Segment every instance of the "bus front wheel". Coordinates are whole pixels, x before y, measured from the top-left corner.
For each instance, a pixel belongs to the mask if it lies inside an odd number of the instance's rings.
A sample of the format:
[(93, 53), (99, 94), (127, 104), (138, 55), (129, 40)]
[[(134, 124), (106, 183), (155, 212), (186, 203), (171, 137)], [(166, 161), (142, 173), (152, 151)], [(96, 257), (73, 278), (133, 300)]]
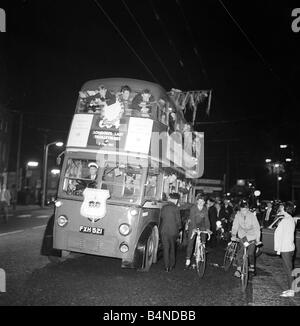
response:
[(61, 256), (54, 256), (48, 255), (47, 257), (50, 262), (50, 263), (55, 264), (61, 263), (61, 262), (65, 261), (70, 254), (70, 252), (69, 251), (61, 250)]
[(155, 246), (155, 232), (154, 228), (153, 228), (151, 233), (148, 238), (145, 251), (145, 262), (144, 267), (142, 270), (143, 272), (147, 272), (149, 271), (152, 264), (153, 263)]

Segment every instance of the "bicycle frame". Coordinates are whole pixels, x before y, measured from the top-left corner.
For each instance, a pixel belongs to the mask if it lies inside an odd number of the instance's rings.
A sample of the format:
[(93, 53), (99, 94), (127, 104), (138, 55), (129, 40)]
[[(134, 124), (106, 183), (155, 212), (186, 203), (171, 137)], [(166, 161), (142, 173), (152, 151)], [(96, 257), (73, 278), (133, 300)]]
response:
[[(248, 260), (248, 248), (253, 241), (248, 242), (248, 241), (243, 242), (240, 238), (239, 240), (237, 241), (243, 245), (243, 253), (241, 269), (241, 280), (242, 290), (245, 291), (247, 287), (249, 274), (248, 265), (249, 261)], [(237, 245), (236, 248), (238, 247)]]
[[(227, 265), (227, 269), (225, 266), (226, 271), (230, 267), (231, 263), (235, 262), (236, 264), (237, 257), (238, 245), (241, 241), (242, 240), (238, 239), (235, 241), (231, 241), (228, 243), (225, 255), (225, 259), (226, 259), (226, 256), (230, 261), (230, 265)], [(247, 257), (248, 253), (247, 254), (247, 249), (250, 244), (252, 241), (250, 243), (248, 242), (243, 243), (244, 247), (243, 256), (243, 258)], [(225, 260), (224, 261), (224, 267), (225, 265)]]
[(205, 233), (208, 234), (208, 241), (210, 238), (210, 232), (204, 231), (198, 230), (200, 229), (195, 229), (192, 234), (191, 238), (192, 240), (194, 236), (196, 233), (196, 242), (195, 247), (194, 254), (196, 265), (197, 273), (200, 278), (204, 276), (206, 264), (206, 259), (205, 244), (201, 239), (201, 233)]
[(204, 260), (203, 255), (203, 251), (205, 248), (205, 244), (201, 239), (201, 233), (207, 234), (208, 236), (207, 242), (208, 241), (209, 241), (211, 233), (206, 231), (202, 231), (199, 229), (195, 229), (193, 233), (192, 234), (191, 238), (193, 238), (195, 233), (196, 233), (196, 241), (194, 253), (195, 259), (198, 260), (202, 261)]

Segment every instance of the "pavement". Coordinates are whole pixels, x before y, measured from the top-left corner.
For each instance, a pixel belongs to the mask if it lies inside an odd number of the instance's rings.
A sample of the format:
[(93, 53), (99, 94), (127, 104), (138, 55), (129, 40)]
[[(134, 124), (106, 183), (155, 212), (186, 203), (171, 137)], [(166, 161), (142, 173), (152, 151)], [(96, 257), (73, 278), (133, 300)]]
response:
[(53, 205), (47, 206), (46, 205), (43, 209), (40, 205), (16, 205), (16, 209), (14, 211), (11, 205), (9, 208), (9, 213), (21, 211), (27, 211), (36, 210), (49, 209), (53, 209)]
[(17, 233), (23, 232), (29, 228), (44, 227), (47, 223), (47, 221), (53, 213), (53, 206), (48, 206), (43, 208), (38, 205), (17, 205), (14, 211), (13, 207), (9, 207), (8, 218), (8, 223), (5, 223), (2, 217), (2, 214), (0, 214), (0, 236), (2, 237), (7, 235), (11, 235)]
[[(257, 268), (257, 275), (253, 278), (252, 282), (253, 290), (253, 302), (252, 300), (254, 306), (300, 306), (300, 292), (296, 293), (294, 298), (283, 298), (279, 296), (283, 291), (287, 290), (287, 278), (283, 268), (282, 261), (279, 256), (271, 256), (266, 254), (262, 254), (261, 256), (257, 258), (256, 264)], [(295, 268), (300, 268), (300, 261), (298, 258), (295, 262)], [(300, 278), (298, 284), (299, 291), (300, 282)]]

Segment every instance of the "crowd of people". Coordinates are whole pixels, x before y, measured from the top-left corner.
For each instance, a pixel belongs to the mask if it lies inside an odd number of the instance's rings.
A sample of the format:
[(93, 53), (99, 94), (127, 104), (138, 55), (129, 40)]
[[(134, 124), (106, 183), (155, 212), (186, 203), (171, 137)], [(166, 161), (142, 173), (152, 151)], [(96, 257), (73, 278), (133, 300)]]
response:
[[(249, 273), (256, 276), (256, 263), (255, 259), (256, 247), (261, 245), (261, 228), (270, 225), (274, 219), (280, 216), (282, 217), (282, 221), (276, 229), (274, 236), (274, 250), (281, 256), (288, 280), (288, 290), (281, 293), (281, 297), (291, 297), (295, 295), (295, 291), (292, 289), (293, 279), (292, 275), (295, 246), (294, 241), (295, 224), (292, 215), (294, 212), (294, 205), (290, 202), (273, 205), (270, 201), (259, 218), (256, 210), (250, 208), (247, 200), (241, 200), (233, 205), (228, 198), (221, 199), (217, 198), (207, 197), (203, 194), (198, 194), (196, 198), (195, 203), (190, 209), (188, 214), (184, 218), (180, 218), (180, 210), (178, 206), (179, 195), (175, 193), (169, 195), (169, 203), (163, 207), (161, 214), (160, 231), (163, 249), (164, 264), (166, 272), (170, 272), (175, 267), (176, 261), (176, 245), (180, 233), (186, 234), (182, 243), (186, 246), (186, 253), (185, 270), (190, 268), (195, 243), (194, 229), (197, 228), (211, 233), (211, 246), (215, 246), (217, 239), (217, 222), (222, 222), (224, 232), (230, 234), (228, 241), (235, 241), (239, 239), (239, 248), (237, 254), (237, 264), (234, 276), (241, 277), (241, 267), (243, 252), (243, 243), (248, 242)], [(202, 242), (206, 242), (207, 234), (201, 233)]]

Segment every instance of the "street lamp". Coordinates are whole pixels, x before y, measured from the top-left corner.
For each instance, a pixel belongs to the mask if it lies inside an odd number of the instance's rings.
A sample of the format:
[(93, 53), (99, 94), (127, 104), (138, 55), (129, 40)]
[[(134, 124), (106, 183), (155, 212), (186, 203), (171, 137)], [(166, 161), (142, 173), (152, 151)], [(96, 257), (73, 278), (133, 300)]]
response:
[(39, 163), (35, 161), (29, 161), (27, 164), (28, 167), (38, 167)]
[(262, 194), (261, 193), (259, 190), (255, 190), (254, 192), (254, 196), (257, 197), (258, 197)]
[[(26, 169), (25, 184), (26, 189), (30, 191), (30, 193), (33, 193), (34, 191), (34, 198), (35, 202), (38, 202), (38, 191), (37, 186), (38, 188), (38, 183), (36, 179), (37, 175), (36, 172), (34, 176), (34, 171), (39, 173), (38, 174), (40, 175), (38, 167), (39, 167), (39, 162), (35, 161), (28, 161), (26, 164)], [(26, 197), (26, 203), (28, 203), (29, 198), (28, 200)]]
[(60, 174), (60, 170), (58, 169), (52, 169), (51, 172), (51, 174), (56, 175)]
[(46, 193), (47, 175), (47, 168), (48, 154), (48, 150), (51, 145), (56, 145), (57, 147), (61, 147), (64, 145), (63, 142), (59, 142), (55, 141), (57, 142), (52, 142), (48, 144), (44, 147), (44, 161), (43, 159), (44, 164), (43, 171), (43, 185), (42, 196), (42, 200), (41, 207), (43, 208), (45, 207)]
[(293, 165), (294, 167), (296, 166), (295, 163), (294, 148), (293, 144), (283, 144), (285, 145), (280, 145), (280, 148), (283, 149), (289, 149), (289, 151), (284, 151), (286, 156), (285, 158), (285, 162), (288, 163), (290, 163), (289, 168), (289, 172), (291, 188), (291, 196), (293, 201), (294, 199), (294, 190), (293, 171)]
[(285, 172), (284, 165), (280, 162), (274, 162), (273, 164), (271, 159), (266, 159), (268, 160), (265, 160), (267, 164), (268, 163), (269, 172), (276, 175), (276, 196), (278, 200), (279, 198), (280, 192), (280, 188), (279, 181), (283, 180), (282, 179), (281, 175), (279, 174)]

